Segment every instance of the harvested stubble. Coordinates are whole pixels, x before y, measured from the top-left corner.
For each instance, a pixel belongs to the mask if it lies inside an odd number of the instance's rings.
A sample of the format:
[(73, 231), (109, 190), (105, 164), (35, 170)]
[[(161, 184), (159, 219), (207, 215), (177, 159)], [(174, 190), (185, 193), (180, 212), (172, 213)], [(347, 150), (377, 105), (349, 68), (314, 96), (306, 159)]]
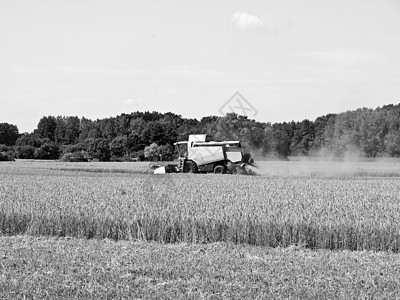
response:
[(143, 175), (107, 176), (95, 177), (76, 172), (75, 176), (58, 175), (53, 177), (36, 175), (9, 175), (0, 181), (0, 234), (7, 235), (24, 234), (84, 237), (88, 238), (141, 239), (170, 243), (181, 242), (193, 242), (198, 243), (224, 241), (257, 245), (280, 246), (296, 245), (313, 248), (398, 251), (400, 247), (400, 212), (398, 208), (398, 197), (400, 193), (400, 182), (394, 178), (347, 178), (285, 177), (263, 176), (259, 177), (173, 174), (162, 176)]

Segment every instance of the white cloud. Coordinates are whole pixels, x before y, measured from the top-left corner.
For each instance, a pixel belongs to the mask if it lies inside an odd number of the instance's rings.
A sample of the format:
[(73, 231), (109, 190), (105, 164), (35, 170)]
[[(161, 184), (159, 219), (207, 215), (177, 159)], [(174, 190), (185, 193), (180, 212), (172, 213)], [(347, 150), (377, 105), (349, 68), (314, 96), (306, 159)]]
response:
[(389, 81), (396, 80), (399, 76), (398, 68), (396, 68), (396, 61), (387, 56), (365, 49), (333, 48), (322, 51), (315, 51), (301, 52), (296, 54), (300, 59), (298, 62), (304, 72), (312, 78), (316, 78), (329, 80), (348, 81), (356, 82)]
[(308, 52), (298, 53), (298, 55), (312, 59), (317, 60), (326, 64), (332, 64), (338, 66), (348, 66), (371, 65), (375, 64), (378, 65), (386, 64), (388, 62), (387, 58), (376, 53), (365, 50), (358, 50), (342, 48), (335, 48), (325, 51), (312, 51)]
[(274, 18), (268, 18), (265, 20), (263, 20), (257, 16), (251, 15), (246, 12), (237, 11), (231, 16), (230, 24), (231, 28), (238, 30), (245, 31), (254, 31), (268, 33), (277, 33), (283, 30), (290, 29), (292, 27), (291, 20), (278, 17)]
[(63, 72), (68, 74), (85, 73), (91, 73), (95, 74), (100, 73), (105, 73), (108, 71), (103, 69), (83, 66), (77, 66), (65, 65), (61, 65), (63, 66), (58, 66), (52, 69), (57, 72)]
[(275, 33), (285, 30), (291, 29), (292, 27), (292, 23), (290, 19), (279, 18), (276, 18), (268, 20), (265, 23), (264, 28), (270, 32)]
[(213, 80), (220, 77), (221, 73), (219, 71), (201, 66), (202, 65), (175, 65), (169, 67), (164, 71), (166, 76), (169, 78), (174, 77), (182, 78), (182, 80), (191, 80), (191, 79), (204, 81), (205, 80)]
[(258, 30), (263, 29), (265, 25), (259, 17), (251, 15), (246, 12), (236, 11), (231, 18), (231, 26), (234, 28), (241, 30)]
[(139, 105), (143, 104), (142, 101), (140, 101), (136, 99), (128, 98), (130, 99), (125, 99), (123, 102), (124, 105)]

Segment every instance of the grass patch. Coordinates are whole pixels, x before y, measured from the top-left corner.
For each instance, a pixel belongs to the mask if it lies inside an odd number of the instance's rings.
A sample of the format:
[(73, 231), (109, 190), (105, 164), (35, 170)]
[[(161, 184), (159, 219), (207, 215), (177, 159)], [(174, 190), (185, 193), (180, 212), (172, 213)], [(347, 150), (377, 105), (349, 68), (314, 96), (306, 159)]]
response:
[(0, 237), (0, 257), (1, 263), (0, 288), (2, 299), (42, 298), (151, 299), (263, 299), (395, 299), (400, 293), (400, 258), (399, 254), (365, 252), (331, 251), (326, 250), (312, 251), (296, 247), (282, 248), (254, 247), (227, 243), (197, 244), (163, 244), (151, 242), (131, 241), (89, 240), (65, 238), (48, 238), (24, 236)]

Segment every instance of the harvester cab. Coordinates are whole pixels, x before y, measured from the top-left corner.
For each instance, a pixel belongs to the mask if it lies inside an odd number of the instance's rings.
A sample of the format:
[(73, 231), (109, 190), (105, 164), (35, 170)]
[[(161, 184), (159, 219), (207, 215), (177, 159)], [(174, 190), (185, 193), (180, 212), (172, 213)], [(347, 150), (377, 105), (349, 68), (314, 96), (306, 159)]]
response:
[(194, 173), (229, 173), (250, 174), (254, 173), (252, 167), (255, 167), (254, 162), (249, 152), (244, 149), (239, 141), (213, 141), (211, 135), (201, 134), (197, 134), (195, 135), (189, 135), (188, 141), (181, 141), (174, 144), (178, 154), (178, 164), (173, 167), (169, 165), (163, 169), (156, 169), (154, 173), (167, 173), (171, 172)]

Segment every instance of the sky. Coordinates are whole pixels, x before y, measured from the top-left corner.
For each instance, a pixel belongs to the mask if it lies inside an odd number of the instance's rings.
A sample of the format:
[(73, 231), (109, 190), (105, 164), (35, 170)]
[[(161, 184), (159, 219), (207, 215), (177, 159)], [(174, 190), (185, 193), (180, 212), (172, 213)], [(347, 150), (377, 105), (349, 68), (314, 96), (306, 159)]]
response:
[[(17, 125), (20, 132), (32, 132), (42, 116), (74, 116), (98, 119), (136, 111), (173, 112), (187, 118), (196, 118), (227, 113), (226, 109), (239, 113), (244, 112), (251, 118), (263, 122), (274, 122), (313, 120), (320, 116), (365, 107), (371, 108), (400, 102), (400, 0), (296, 0), (243, 1), (239, 0), (202, 1), (72, 0), (0, 0), (0, 121)], [(240, 100), (232, 96), (240, 92)], [(244, 105), (248, 110), (237, 110)]]

